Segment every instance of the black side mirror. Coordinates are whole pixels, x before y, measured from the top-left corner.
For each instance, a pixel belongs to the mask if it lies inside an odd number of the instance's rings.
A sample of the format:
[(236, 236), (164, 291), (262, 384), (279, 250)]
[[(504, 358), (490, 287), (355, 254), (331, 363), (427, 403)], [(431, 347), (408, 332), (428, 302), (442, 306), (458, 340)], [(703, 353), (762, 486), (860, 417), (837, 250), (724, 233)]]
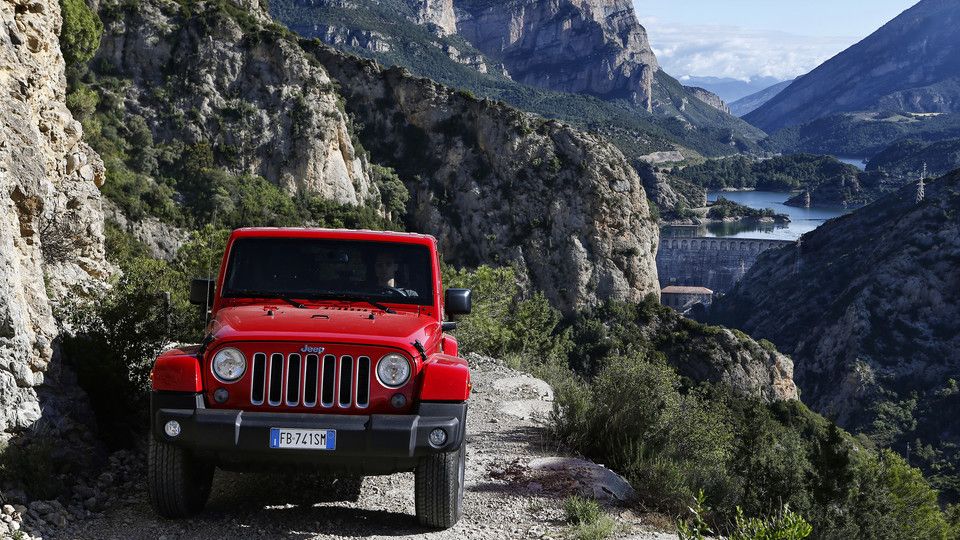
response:
[(189, 300), (191, 304), (203, 306), (208, 309), (212, 304), (214, 289), (214, 281), (206, 279), (192, 279), (190, 286)]
[(445, 296), (445, 310), (448, 315), (463, 315), (470, 314), (472, 309), (472, 291), (469, 289), (453, 289), (446, 289)]

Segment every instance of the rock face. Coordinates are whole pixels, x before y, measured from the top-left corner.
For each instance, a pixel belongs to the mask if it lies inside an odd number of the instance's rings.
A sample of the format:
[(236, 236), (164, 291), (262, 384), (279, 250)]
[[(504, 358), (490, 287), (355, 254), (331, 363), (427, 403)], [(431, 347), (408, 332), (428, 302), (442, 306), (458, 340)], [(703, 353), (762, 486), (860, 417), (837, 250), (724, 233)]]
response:
[(453, 0), (407, 0), (416, 12), (417, 16), (417, 22), (421, 24), (431, 24), (436, 28), (439, 34), (444, 35), (453, 34), (457, 32), (457, 19), (454, 10)]
[(800, 78), (761, 107), (745, 116), (750, 123), (770, 133), (784, 127), (802, 124), (833, 114), (858, 111), (960, 112), (960, 64), (956, 60), (960, 47), (956, 38), (956, 28), (960, 27), (960, 4), (953, 0), (922, 0), (871, 35)]
[(703, 88), (686, 86), (686, 89), (691, 95), (709, 105), (725, 113), (730, 114), (731, 112), (729, 106), (717, 95)]
[(110, 271), (104, 259), (101, 202), (98, 186), (105, 179), (101, 159), (81, 140), (82, 130), (65, 105), (66, 83), (58, 36), (62, 20), (57, 0), (3, 1), (0, 5), (0, 16), (5, 31), (0, 33), (0, 124), (0, 204), (3, 208), (0, 220), (0, 443), (36, 422), (41, 415), (37, 392), (41, 384), (56, 385), (56, 377), (47, 373), (54, 359), (58, 329), (52, 314), (52, 304), (74, 287), (95, 287)]
[(134, 6), (110, 0), (99, 3), (100, 14), (105, 24), (105, 34), (93, 65), (113, 75), (130, 81), (119, 97), (129, 116), (142, 116), (158, 143), (210, 144), (218, 154), (235, 154), (235, 172), (259, 175), (293, 193), (312, 192), (344, 204), (362, 204), (379, 199), (379, 194), (369, 177), (365, 164), (352, 145), (346, 116), (338, 107), (338, 95), (324, 68), (309, 60), (298, 46), (270, 24), (270, 17), (257, 0), (241, 2), (251, 20), (230, 16), (216, 3), (200, 3), (192, 7), (195, 16), (187, 17), (185, 9), (175, 3), (157, 1), (141, 2)]
[(664, 210), (680, 208), (699, 208), (707, 205), (707, 194), (705, 189), (679, 178), (670, 176), (657, 170), (655, 166), (646, 162), (639, 162), (634, 165), (640, 177), (650, 199), (659, 209)]
[(955, 448), (960, 442), (960, 401), (955, 379), (960, 371), (960, 230), (960, 173), (954, 173), (926, 184), (924, 201), (916, 203), (916, 183), (852, 214), (830, 222), (804, 236), (800, 248), (792, 246), (764, 253), (737, 288), (714, 305), (717, 321), (744, 329), (755, 337), (767, 338), (793, 357), (805, 403), (849, 429), (865, 431), (878, 442), (905, 451), (907, 443), (916, 448), (929, 444), (957, 464)]
[(415, 78), (401, 68), (384, 69), (374, 62), (346, 55), (316, 43), (303, 41), (341, 86), (349, 110), (363, 126), (361, 139), (377, 161), (395, 167), (411, 193), (411, 229), (436, 235), (449, 262), (469, 266), (485, 263), (518, 264), (552, 303), (568, 313), (604, 299), (638, 300), (659, 290), (654, 260), (659, 232), (651, 217), (640, 178), (618, 150), (605, 140), (488, 100), (480, 100), (425, 79)]
[(564, 92), (592, 94), (604, 98), (624, 98), (651, 111), (653, 75), (659, 68), (644, 28), (638, 23), (630, 0), (513, 0), (506, 2), (491, 2), (483, 0), (456, 0), (458, 13), (457, 28), (460, 34), (488, 56), (504, 64), (514, 80), (535, 86)]

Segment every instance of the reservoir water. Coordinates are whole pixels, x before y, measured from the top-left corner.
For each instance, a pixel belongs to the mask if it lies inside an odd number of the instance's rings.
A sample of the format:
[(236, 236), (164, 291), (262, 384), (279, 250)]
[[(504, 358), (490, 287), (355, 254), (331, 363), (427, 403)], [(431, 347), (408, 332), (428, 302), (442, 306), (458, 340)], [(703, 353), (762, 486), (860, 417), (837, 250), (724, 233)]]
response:
[(712, 202), (721, 197), (755, 209), (772, 209), (775, 213), (789, 215), (791, 222), (787, 224), (761, 223), (720, 223), (698, 226), (669, 226), (663, 228), (662, 233), (664, 237), (681, 236), (699, 236), (725, 238), (744, 238), (794, 241), (802, 235), (815, 229), (828, 220), (843, 215), (850, 211), (842, 208), (831, 209), (819, 208), (806, 209), (789, 206), (784, 204), (793, 194), (784, 192), (745, 191), (741, 192), (708, 192), (708, 200)]
[(866, 169), (868, 158), (852, 157), (842, 157), (838, 156), (837, 159), (842, 162), (848, 164), (852, 165), (856, 167), (862, 171)]

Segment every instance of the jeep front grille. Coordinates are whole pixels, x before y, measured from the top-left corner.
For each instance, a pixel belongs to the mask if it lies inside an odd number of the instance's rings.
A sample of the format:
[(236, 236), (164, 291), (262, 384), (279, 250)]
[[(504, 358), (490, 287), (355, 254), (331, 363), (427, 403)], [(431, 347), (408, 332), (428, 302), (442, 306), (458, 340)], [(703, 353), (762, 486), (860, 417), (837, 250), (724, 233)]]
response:
[(316, 354), (303, 355), (296, 353), (289, 354), (257, 352), (253, 354), (250, 401), (254, 405), (266, 404), (272, 407), (284, 405), (288, 407), (315, 407), (364, 408), (369, 405), (371, 359), (365, 355), (354, 359), (351, 355), (334, 356), (330, 354), (324, 355), (322, 359)]

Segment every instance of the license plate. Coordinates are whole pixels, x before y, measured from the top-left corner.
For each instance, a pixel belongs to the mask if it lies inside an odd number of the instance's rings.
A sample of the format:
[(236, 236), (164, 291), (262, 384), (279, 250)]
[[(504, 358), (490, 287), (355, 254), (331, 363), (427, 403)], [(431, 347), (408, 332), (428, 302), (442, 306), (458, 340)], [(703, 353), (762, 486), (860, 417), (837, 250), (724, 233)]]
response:
[(269, 447), (275, 449), (334, 450), (336, 445), (336, 430), (314, 429), (303, 429), (271, 428), (270, 432)]

